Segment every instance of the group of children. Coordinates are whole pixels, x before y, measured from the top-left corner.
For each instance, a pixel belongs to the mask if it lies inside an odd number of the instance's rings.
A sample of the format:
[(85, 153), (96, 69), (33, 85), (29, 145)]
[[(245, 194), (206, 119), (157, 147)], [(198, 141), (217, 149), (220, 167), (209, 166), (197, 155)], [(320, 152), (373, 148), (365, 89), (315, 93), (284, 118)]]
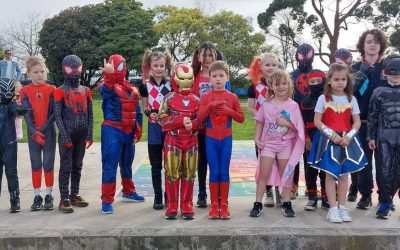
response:
[[(256, 178), (256, 200), (250, 214), (251, 218), (260, 216), (263, 207), (262, 198), (266, 192), (266, 207), (275, 206), (272, 190), (275, 186), (276, 205), (281, 207), (285, 217), (295, 217), (291, 201), (297, 194), (300, 158), (304, 159), (305, 172), (308, 200), (304, 210), (315, 211), (319, 196), (324, 207), (329, 209), (327, 220), (335, 223), (352, 221), (345, 204), (348, 187), (348, 174), (358, 172), (372, 162), (367, 155), (375, 153), (380, 206), (377, 212), (377, 218), (388, 218), (393, 209), (392, 200), (400, 185), (398, 153), (400, 121), (399, 117), (400, 55), (393, 55), (383, 60), (383, 75), (388, 81), (383, 84), (369, 82), (371, 67), (380, 57), (373, 62), (364, 61), (358, 70), (350, 67), (352, 60), (350, 51), (339, 49), (334, 55), (336, 63), (331, 64), (327, 73), (312, 68), (314, 50), (309, 44), (301, 44), (296, 54), (298, 67), (290, 76), (282, 67), (277, 56), (269, 53), (256, 57), (248, 70), (253, 82), (248, 91), (249, 113), (255, 117), (255, 147), (258, 160)], [(134, 144), (141, 139), (142, 111), (148, 118), (148, 148), (154, 192), (153, 208), (159, 210), (167, 207), (165, 214), (166, 219), (176, 219), (179, 205), (183, 219), (194, 219), (193, 200), (193, 188), (197, 170), (199, 189), (197, 207), (207, 207), (206, 177), (209, 164), (210, 219), (229, 219), (229, 166), (232, 149), (232, 120), (241, 123), (245, 120), (238, 97), (230, 92), (228, 65), (221, 60), (222, 56), (212, 43), (204, 41), (194, 53), (192, 65), (181, 63), (174, 65), (169, 81), (165, 74), (171, 63), (168, 53), (146, 51), (142, 63), (144, 82), (137, 90), (125, 80), (127, 69), (125, 58), (113, 54), (101, 69), (104, 75), (104, 82), (99, 89), (103, 101), (102, 148), (102, 213), (113, 213), (117, 165), (121, 168), (123, 201), (143, 202), (144, 198), (137, 193), (132, 178), (132, 165), (134, 154)], [(28, 131), (28, 142), (32, 167), (32, 181), (35, 195), (31, 211), (53, 209), (54, 164), (56, 140), (54, 122), (59, 130), (60, 171), (59, 176), (60, 198), (59, 209), (63, 212), (73, 212), (73, 206), (84, 207), (89, 204), (78, 194), (84, 151), (93, 144), (93, 112), (91, 91), (79, 84), (83, 64), (78, 56), (70, 55), (63, 60), (62, 66), (65, 80), (59, 88), (45, 83), (47, 71), (43, 58), (30, 56), (26, 62), (27, 74), (33, 82), (20, 90), (23, 111), (11, 114), (24, 114)], [(18, 181), (9, 178), (11, 213), (20, 211)], [(368, 34), (372, 35), (372, 43), (377, 43), (372, 31), (363, 36), (363, 53), (382, 54), (380, 48), (370, 49)], [(359, 106), (356, 97), (365, 98), (365, 92), (370, 94), (370, 107)], [(42, 170), (45, 176), (46, 192), (44, 200), (40, 194)], [(361, 208), (372, 200), (363, 194), (357, 207)], [(1, 102), (6, 109), (12, 101), (2, 97)], [(165, 173), (165, 187), (163, 193), (162, 176), (163, 166)], [(321, 181), (319, 194), (317, 186), (318, 175)], [(368, 128), (361, 134), (364, 123)], [(365, 123), (365, 111), (369, 119)], [(346, 199), (352, 201), (350, 194)]]

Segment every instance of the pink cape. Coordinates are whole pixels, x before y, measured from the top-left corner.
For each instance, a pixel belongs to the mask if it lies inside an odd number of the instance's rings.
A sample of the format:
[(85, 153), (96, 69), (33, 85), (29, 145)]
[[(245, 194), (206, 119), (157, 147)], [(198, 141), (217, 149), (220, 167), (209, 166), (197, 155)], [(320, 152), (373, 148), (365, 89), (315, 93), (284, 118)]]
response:
[[(271, 174), (267, 181), (267, 185), (283, 187), (290, 187), (292, 186), (294, 170), (296, 165), (298, 164), (304, 152), (305, 142), (304, 128), (304, 124), (300, 110), (298, 104), (291, 99), (289, 99), (290, 101), (280, 107), (290, 114), (290, 120), (296, 129), (297, 133), (296, 136), (292, 140), (292, 151), (285, 169), (284, 173), (282, 177), (280, 176), (278, 166), (276, 160), (272, 167)], [(255, 176), (257, 184), (259, 180), (260, 164), (260, 156), (257, 162), (256, 176)], [(265, 131), (262, 132), (262, 138), (266, 137), (265, 136)]]

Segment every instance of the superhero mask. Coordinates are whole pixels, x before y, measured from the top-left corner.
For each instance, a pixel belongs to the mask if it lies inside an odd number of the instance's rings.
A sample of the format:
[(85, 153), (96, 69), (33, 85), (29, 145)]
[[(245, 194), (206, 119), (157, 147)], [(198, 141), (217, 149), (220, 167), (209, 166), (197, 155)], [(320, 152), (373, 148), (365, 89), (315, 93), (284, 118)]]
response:
[(326, 74), (323, 72), (319, 70), (313, 70), (307, 74), (307, 81), (313, 78), (322, 78), (322, 82), (318, 84), (314, 85), (308, 85), (310, 91), (312, 96), (319, 96), (323, 91), (325, 86), (326, 78)]
[(13, 100), (15, 89), (15, 81), (7, 78), (0, 78), (0, 103), (9, 103)]
[(384, 67), (384, 71), (385, 75), (387, 75), (400, 76), (400, 57), (396, 57), (387, 60)]
[(125, 82), (125, 77), (127, 72), (127, 68), (126, 61), (121, 55), (117, 54), (113, 55), (112, 54), (109, 58), (109, 63), (113, 65), (114, 67), (113, 77), (115, 82), (121, 84)]
[(65, 82), (75, 88), (79, 86), (81, 71), (82, 73), (82, 62), (80, 58), (78, 56), (74, 55), (68, 55), (63, 59), (62, 64), (62, 68), (65, 79)]
[(312, 69), (312, 64), (314, 57), (314, 50), (312, 46), (308, 44), (304, 43), (297, 48), (296, 55), (296, 60), (298, 63), (298, 69), (302, 72), (306, 72)]
[(341, 49), (336, 50), (334, 54), (335, 62), (339, 63), (342, 62), (350, 66), (352, 63), (353, 58), (351, 52), (348, 50), (343, 48), (339, 48)]
[(194, 79), (193, 71), (192, 67), (186, 64), (180, 63), (173, 66), (171, 77), (172, 85), (175, 91), (176, 90), (178, 89), (179, 86), (179, 92), (190, 92)]

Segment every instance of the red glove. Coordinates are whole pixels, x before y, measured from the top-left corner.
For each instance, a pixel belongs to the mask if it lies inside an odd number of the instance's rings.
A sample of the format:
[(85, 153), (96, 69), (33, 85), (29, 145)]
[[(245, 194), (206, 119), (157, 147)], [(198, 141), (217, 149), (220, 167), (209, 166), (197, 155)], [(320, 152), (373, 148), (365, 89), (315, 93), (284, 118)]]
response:
[(65, 143), (67, 144), (62, 144), (63, 146), (68, 148), (72, 148), (73, 144), (71, 143)]
[(227, 116), (231, 116), (232, 110), (233, 109), (231, 109), (226, 106), (218, 106), (215, 110), (215, 114), (220, 116), (224, 115)]
[(44, 141), (45, 135), (39, 131), (36, 130), (35, 132), (36, 133), (32, 135), (31, 138), (38, 143), (38, 144), (43, 146), (45, 143), (45, 139)]
[(208, 111), (213, 111), (218, 107), (225, 104), (225, 102), (223, 101), (213, 101), (209, 103), (207, 107)]
[(87, 140), (86, 143), (86, 149), (90, 148), (93, 143), (93, 141), (91, 140)]

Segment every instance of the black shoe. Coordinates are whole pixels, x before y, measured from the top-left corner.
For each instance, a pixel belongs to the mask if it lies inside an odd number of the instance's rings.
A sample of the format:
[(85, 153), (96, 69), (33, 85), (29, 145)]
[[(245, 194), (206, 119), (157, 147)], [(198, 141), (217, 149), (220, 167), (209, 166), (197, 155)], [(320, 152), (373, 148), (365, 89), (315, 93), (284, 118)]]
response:
[(203, 193), (199, 193), (198, 196), (198, 198), (196, 206), (200, 208), (207, 208), (207, 194)]
[(289, 217), (295, 217), (295, 213), (293, 209), (292, 210), (291, 202), (283, 202), (282, 207), (282, 211), (284, 215), (284, 216)]
[(250, 212), (250, 216), (253, 217), (258, 217), (260, 216), (263, 205), (262, 207), (262, 203), (258, 202), (254, 202), (254, 204), (253, 208)]
[(62, 201), (61, 199), (59, 206), (59, 210), (64, 213), (70, 213), (74, 212), (74, 208), (73, 208), (69, 199), (63, 199)]
[(38, 211), (42, 209), (43, 198), (39, 195), (36, 195), (34, 198), (33, 204), (31, 206), (31, 211)]
[(45, 203), (43, 207), (44, 210), (53, 210), (54, 208), (53, 202), (53, 198), (51, 194), (50, 196), (49, 194), (45, 196)]
[(157, 210), (161, 210), (165, 207), (164, 206), (162, 202), (163, 198), (162, 199), (162, 195), (156, 195), (154, 199), (153, 209)]
[(360, 200), (357, 205), (357, 208), (362, 209), (367, 209), (371, 206), (372, 206), (371, 196), (369, 195), (362, 195), (361, 199)]
[(348, 194), (347, 199), (347, 201), (351, 202), (355, 202), (357, 199), (357, 192), (351, 192), (351, 190)]
[(16, 201), (11, 201), (10, 213), (17, 213), (21, 211), (20, 208), (20, 201), (18, 200), (14, 200)]
[(321, 207), (328, 209), (330, 209), (330, 205), (328, 199), (326, 198), (321, 198), (322, 204), (321, 202)]
[(315, 211), (317, 207), (318, 198), (314, 196), (310, 196), (308, 201), (304, 209), (308, 211)]

